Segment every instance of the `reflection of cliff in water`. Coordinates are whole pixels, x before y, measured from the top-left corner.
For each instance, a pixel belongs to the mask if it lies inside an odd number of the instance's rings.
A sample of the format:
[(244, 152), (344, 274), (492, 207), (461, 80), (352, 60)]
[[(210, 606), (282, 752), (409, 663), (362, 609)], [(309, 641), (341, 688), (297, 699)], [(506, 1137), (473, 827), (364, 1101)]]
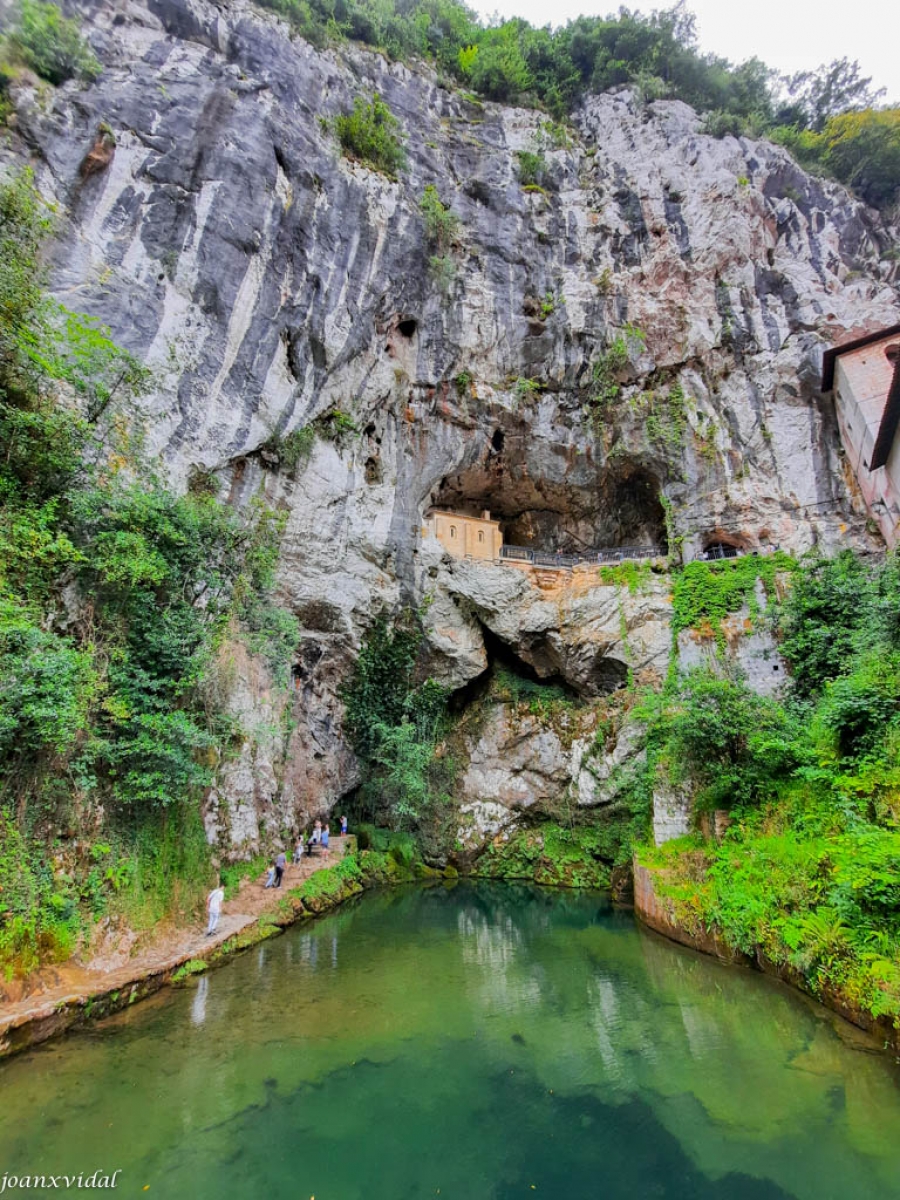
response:
[(7, 1063), (0, 1075), (0, 1157), (9, 1171), (39, 1152), (47, 1170), (86, 1167), (107, 1148), (112, 1121), (123, 1169), (157, 1187), (175, 1178), (204, 1179), (209, 1196), (238, 1200), (250, 1194), (332, 1195), (349, 1200), (383, 1200), (443, 1193), (479, 1200), (510, 1200), (531, 1190), (573, 1200), (626, 1200), (663, 1193), (670, 1200), (900, 1200), (900, 1096), (890, 1062), (849, 1049), (813, 1006), (759, 974), (731, 968), (647, 934), (601, 895), (465, 882), (455, 886), (409, 887), (364, 896), (342, 910), (262, 944), (226, 967), (110, 1020), (89, 1035)]

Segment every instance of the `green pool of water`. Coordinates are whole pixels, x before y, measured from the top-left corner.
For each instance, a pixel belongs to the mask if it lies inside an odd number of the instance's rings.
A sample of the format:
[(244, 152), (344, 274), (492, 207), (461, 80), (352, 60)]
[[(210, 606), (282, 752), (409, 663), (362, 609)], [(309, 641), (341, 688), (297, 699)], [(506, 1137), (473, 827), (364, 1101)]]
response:
[(464, 883), (457, 886), (375, 893), (315, 923), (295, 929), (191, 985), (0, 1067), (0, 1176), (121, 1170), (116, 1194), (168, 1197), (346, 1200), (529, 1200), (776, 1200), (900, 1200), (900, 1091), (895, 1067), (822, 1011), (762, 976), (718, 964), (649, 935), (600, 896)]

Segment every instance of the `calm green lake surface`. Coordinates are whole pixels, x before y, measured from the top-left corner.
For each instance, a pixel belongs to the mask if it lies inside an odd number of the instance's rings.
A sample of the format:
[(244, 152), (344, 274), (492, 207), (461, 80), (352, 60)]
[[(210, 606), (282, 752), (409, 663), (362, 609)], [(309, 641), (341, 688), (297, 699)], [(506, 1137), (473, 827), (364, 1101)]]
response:
[(261, 946), (183, 991), (170, 992), (84, 1032), (0, 1066), (0, 1175), (122, 1170), (116, 1195), (315, 1200), (529, 1200), (777, 1200), (900, 1200), (900, 1087), (895, 1066), (822, 1011), (758, 974), (721, 965), (648, 934), (599, 895), (463, 882), (455, 887), (413, 888), (365, 896), (349, 907)]

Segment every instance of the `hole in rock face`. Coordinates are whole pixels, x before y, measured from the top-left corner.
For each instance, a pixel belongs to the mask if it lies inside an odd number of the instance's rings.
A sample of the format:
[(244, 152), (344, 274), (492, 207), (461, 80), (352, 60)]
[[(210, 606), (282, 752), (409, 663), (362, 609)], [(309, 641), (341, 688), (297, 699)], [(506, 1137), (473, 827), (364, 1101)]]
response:
[(584, 554), (610, 549), (636, 548), (661, 550), (666, 544), (664, 511), (659, 500), (660, 481), (644, 467), (619, 463), (615, 472), (591, 465), (559, 471), (561, 481), (542, 479), (524, 462), (520, 435), (496, 429), (481, 461), (456, 474), (445, 477), (429, 498), (432, 505), (439, 509), (479, 518), (486, 509), (499, 522), (505, 544), (551, 553)]
[(558, 696), (574, 700), (581, 700), (613, 692), (627, 685), (627, 665), (617, 659), (600, 654), (587, 663), (573, 664), (577, 678), (568, 678), (568, 671), (563, 672), (553, 645), (543, 634), (521, 639), (515, 646), (510, 646), (480, 622), (488, 663), (483, 673), (456, 691), (450, 699), (451, 710), (458, 713), (480, 700), (493, 682), (518, 699)]
[(397, 328), (399, 333), (406, 339), (411, 339), (417, 331), (417, 323), (415, 319), (409, 318), (405, 318), (398, 323)]
[(324, 655), (324, 649), (314, 641), (307, 641), (300, 646), (297, 657), (291, 668), (291, 674), (295, 688), (299, 688), (305, 683), (310, 680)]
[(719, 538), (706, 542), (702, 557), (708, 561), (735, 558), (741, 554), (741, 545)]
[(516, 681), (535, 686), (561, 689), (569, 698), (577, 698), (578, 692), (568, 684), (558, 670), (558, 664), (545, 640), (538, 634), (525, 649), (528, 661), (482, 624), (482, 632), (488, 659), (488, 669), (480, 679), (495, 677), (498, 672), (506, 672), (511, 678), (514, 686)]
[(502, 430), (498, 429), (493, 434), (491, 442), (494, 452), (498, 454), (502, 453), (504, 444), (504, 434)]
[(584, 690), (586, 694), (594, 696), (605, 695), (627, 686), (628, 669), (625, 663), (613, 657), (600, 655), (596, 659), (590, 672), (585, 681)]
[(313, 600), (302, 606), (295, 614), (301, 627), (306, 630), (325, 633), (341, 632), (343, 625), (340, 610), (324, 601), (318, 600)]

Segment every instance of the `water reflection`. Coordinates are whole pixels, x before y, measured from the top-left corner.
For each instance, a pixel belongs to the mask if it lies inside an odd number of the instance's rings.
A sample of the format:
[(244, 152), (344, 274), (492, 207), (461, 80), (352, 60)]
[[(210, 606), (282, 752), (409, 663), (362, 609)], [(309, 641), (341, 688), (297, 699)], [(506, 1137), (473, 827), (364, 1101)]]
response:
[(206, 975), (202, 975), (198, 982), (191, 1008), (191, 1020), (194, 1026), (202, 1025), (206, 1019), (206, 1006), (209, 989), (209, 979)]
[(376, 895), (261, 946), (186, 989), (123, 1014), (84, 1037), (74, 1037), (0, 1068), (0, 1161), (5, 1169), (72, 1170), (114, 1152), (137, 1191), (149, 1182), (155, 1195), (182, 1195), (186, 1179), (197, 1196), (315, 1195), (337, 1200), (388, 1200), (437, 1194), (475, 1200), (530, 1194), (532, 1182), (558, 1200), (596, 1199), (600, 1179), (605, 1200), (656, 1194), (678, 1199), (792, 1196), (805, 1200), (900, 1200), (900, 1104), (894, 1071), (884, 1058), (852, 1051), (817, 1010), (757, 974), (722, 966), (643, 933), (601, 897), (466, 884), (454, 888), (408, 889)]

